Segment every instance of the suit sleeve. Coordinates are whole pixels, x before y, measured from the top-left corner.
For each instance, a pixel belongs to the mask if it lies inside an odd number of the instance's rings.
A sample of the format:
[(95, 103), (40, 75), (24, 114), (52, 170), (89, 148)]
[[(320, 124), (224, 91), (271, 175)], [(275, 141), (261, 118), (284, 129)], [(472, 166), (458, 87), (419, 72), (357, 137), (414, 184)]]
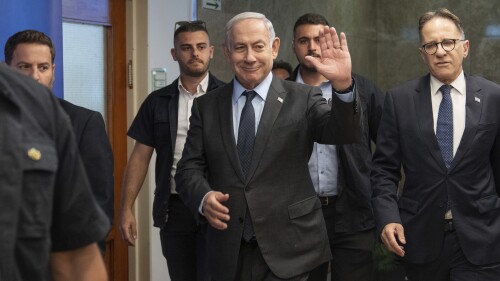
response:
[(182, 156), (177, 165), (177, 171), (175, 176), (176, 186), (176, 190), (186, 205), (196, 216), (199, 214), (198, 209), (206, 193), (212, 190), (211, 189), (205, 177), (205, 173), (207, 169), (207, 162), (205, 157), (205, 153), (203, 131), (203, 120), (199, 110), (199, 105), (197, 99), (195, 99), (192, 108), (192, 114), (190, 118), (190, 126), (188, 132), (187, 137)]
[(494, 146), (490, 154), (491, 163), (494, 175), (496, 188), (497, 195), (500, 197), (500, 129), (498, 129), (494, 144)]
[(56, 143), (58, 158), (58, 168), (56, 178), (54, 194), (53, 219), (51, 229), (53, 251), (64, 251), (76, 249), (90, 244), (102, 240), (106, 235), (109, 230), (109, 221), (106, 217), (102, 209), (98, 207), (97, 203), (89, 188), (89, 182), (83, 165), (81, 159), (72, 129), (68, 117), (60, 109), (55, 119), (57, 122), (57, 139)]
[(397, 191), (398, 183), (400, 179), (401, 159), (397, 118), (395, 111), (395, 107), (391, 93), (388, 93), (385, 99), (384, 108), (378, 133), (377, 145), (373, 159), (373, 166), (371, 176), (371, 182), (373, 191), (372, 198), (372, 203), (375, 217), (377, 224), (378, 233), (389, 223), (401, 223), (397, 201)]
[(83, 128), (79, 146), (80, 153), (88, 176), (92, 191), (99, 205), (104, 211), (112, 223), (113, 218), (114, 204), (114, 163), (112, 150), (106, 133), (104, 121), (100, 113), (96, 112), (92, 112)]
[(332, 104), (331, 109), (322, 97), (320, 88), (313, 87), (319, 92), (314, 91), (309, 96), (310, 111), (309, 118), (310, 125), (313, 130), (313, 137), (315, 142), (326, 144), (347, 144), (361, 141), (362, 135), (362, 124), (361, 120), (362, 110), (358, 109), (358, 101), (359, 97), (356, 88), (354, 91), (354, 102), (343, 102), (336, 94), (332, 95)]
[(383, 109), (384, 95), (377, 86), (368, 80), (364, 82), (370, 86), (367, 89), (367, 115), (369, 127), (369, 134), (372, 141), (376, 143), (378, 129), (379, 127)]

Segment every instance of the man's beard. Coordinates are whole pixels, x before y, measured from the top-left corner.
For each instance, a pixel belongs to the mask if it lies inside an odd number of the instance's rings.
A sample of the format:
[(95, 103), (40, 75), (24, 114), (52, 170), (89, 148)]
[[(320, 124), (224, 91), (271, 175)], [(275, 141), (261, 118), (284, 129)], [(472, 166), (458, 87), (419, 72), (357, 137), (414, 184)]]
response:
[[(316, 73), (317, 71), (317, 70), (314, 66), (314, 65), (307, 61), (303, 57), (303, 63), (301, 63), (301, 68), (308, 72), (311, 72)], [(321, 60), (321, 56), (313, 52), (309, 52), (308, 51), (307, 56), (311, 56), (315, 59)]]
[[(209, 65), (210, 64), (205, 65), (202, 60), (196, 59), (194, 60), (190, 60), (187, 65), (186, 64), (183, 68), (186, 75), (194, 77), (198, 77), (202, 76), (207, 72)], [(195, 61), (197, 61), (202, 64), (203, 64), (203, 67), (202, 68), (194, 67), (190, 67), (190, 64)]]

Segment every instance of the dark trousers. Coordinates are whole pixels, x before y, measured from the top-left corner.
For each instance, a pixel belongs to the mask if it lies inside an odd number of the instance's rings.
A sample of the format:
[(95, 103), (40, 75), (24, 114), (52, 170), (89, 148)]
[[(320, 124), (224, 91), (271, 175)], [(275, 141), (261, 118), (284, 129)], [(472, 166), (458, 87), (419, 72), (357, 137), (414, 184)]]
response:
[(264, 259), (261, 252), (259, 247), (257, 241), (253, 240), (254, 241), (248, 242), (242, 241), (240, 248), (240, 252), (238, 257), (237, 272), (234, 281), (304, 281), (308, 280), (308, 273), (302, 274), (289, 279), (282, 279), (273, 274)]
[(500, 280), (500, 263), (479, 266), (471, 264), (465, 257), (462, 251), (455, 231), (445, 233), (443, 249), (438, 259), (432, 262), (422, 264), (404, 263), (408, 280), (413, 281), (485, 281)]
[[(336, 210), (335, 201), (329, 200), (327, 205), (323, 205), (322, 209), (327, 229), (332, 256), (331, 265), (331, 281), (372, 281), (375, 275), (373, 250), (375, 245), (375, 229), (365, 231), (346, 233), (335, 233), (335, 220)], [(308, 280), (313, 281), (327, 281), (329, 263), (325, 263), (312, 271)]]
[(209, 280), (206, 256), (206, 223), (198, 225), (195, 220), (194, 216), (184, 204), (178, 195), (171, 195), (169, 202), (168, 217), (166, 225), (160, 231), (160, 237), (163, 254), (166, 260), (171, 281), (204, 281)]

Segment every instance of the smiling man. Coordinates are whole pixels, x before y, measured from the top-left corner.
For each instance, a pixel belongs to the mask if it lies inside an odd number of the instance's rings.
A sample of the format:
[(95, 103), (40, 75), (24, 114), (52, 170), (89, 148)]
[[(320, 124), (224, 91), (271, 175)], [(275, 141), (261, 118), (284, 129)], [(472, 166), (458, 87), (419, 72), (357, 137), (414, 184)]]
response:
[[(500, 86), (482, 78), (465, 74), (462, 65), (469, 52), (469, 41), (465, 39), (464, 28), (459, 18), (445, 8), (423, 14), (418, 23), (421, 43), (420, 54), (430, 73), (423, 77), (394, 88), (387, 93), (373, 162), (375, 167), (372, 173), (373, 196), (372, 200), (379, 233), (383, 242), (390, 250), (403, 258), (409, 280), (416, 281), (433, 281), (500, 280), (500, 182), (500, 110)], [(398, 202), (396, 193), (402, 165), (406, 177), (403, 191)]]
[(324, 27), (320, 36), (324, 57), (321, 61), (310, 58), (321, 73), (331, 81), (334, 90), (333, 105), (336, 114), (331, 114), (331, 108), (321, 96), (321, 89), (275, 78), (271, 72), (273, 60), (277, 57), (280, 41), (275, 35), (272, 23), (263, 14), (248, 12), (236, 15), (227, 23), (224, 50), (234, 74), (233, 81), (194, 101), (190, 128), (182, 158), (179, 162), (176, 177), (176, 183), (179, 194), (191, 211), (204, 216), (210, 225), (207, 231), (208, 259), (212, 281), (307, 280), (310, 271), (331, 258), (320, 202), (313, 188), (307, 165), (314, 141), (338, 144), (357, 140), (359, 125), (359, 115), (351, 72), (351, 62), (345, 35), (338, 35), (335, 29)]

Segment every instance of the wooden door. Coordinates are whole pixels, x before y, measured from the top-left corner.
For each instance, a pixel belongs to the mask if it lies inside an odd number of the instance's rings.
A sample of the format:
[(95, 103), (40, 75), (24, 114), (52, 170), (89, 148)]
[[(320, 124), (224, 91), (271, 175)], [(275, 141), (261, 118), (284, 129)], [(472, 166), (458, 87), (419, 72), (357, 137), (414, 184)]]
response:
[(124, 0), (89, 0), (85, 1), (73, 0), (62, 0), (62, 10), (63, 22), (70, 22), (105, 26), (106, 41), (105, 45), (106, 61), (106, 88), (105, 92), (106, 108), (106, 125), (114, 156), (114, 166), (115, 194), (114, 203), (115, 207), (114, 218), (114, 223), (107, 238), (106, 253), (104, 258), (111, 280), (120, 281), (128, 281), (128, 246), (120, 237), (118, 227), (119, 201), (121, 194), (121, 187), (123, 175), (127, 159), (126, 129), (126, 42), (125, 38), (126, 30), (126, 4)]

